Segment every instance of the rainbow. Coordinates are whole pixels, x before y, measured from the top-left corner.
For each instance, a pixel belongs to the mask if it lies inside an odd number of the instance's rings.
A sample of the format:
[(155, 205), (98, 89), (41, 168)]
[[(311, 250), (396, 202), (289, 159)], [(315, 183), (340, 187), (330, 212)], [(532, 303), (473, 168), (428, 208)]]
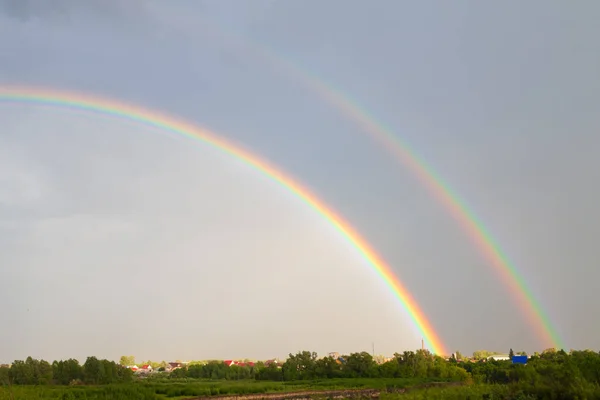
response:
[(393, 134), (391, 130), (376, 122), (376, 120), (341, 93), (311, 79), (313, 88), (330, 101), (345, 114), (356, 121), (374, 138), (393, 155), (395, 159), (403, 163), (427, 188), (434, 197), (447, 209), (501, 278), (504, 284), (515, 297), (515, 301), (529, 323), (545, 346), (561, 349), (564, 345), (547, 314), (538, 301), (527, 284), (524, 278), (502, 249), (482, 222), (458, 195), (449, 186), (409, 145)]
[(271, 179), (290, 192), (319, 214), (351, 244), (368, 264), (383, 280), (400, 302), (423, 337), (428, 347), (433, 353), (441, 355), (447, 354), (444, 345), (415, 300), (386, 263), (356, 231), (351, 225), (306, 188), (271, 164), (221, 136), (207, 130), (158, 112), (127, 104), (111, 99), (95, 97), (78, 93), (33, 87), (15, 86), (0, 86), (0, 102), (19, 103), (29, 103), (70, 108), (123, 118), (157, 128), (184, 137), (201, 141), (243, 162)]
[[(432, 168), (411, 149), (409, 145), (394, 135), (391, 129), (385, 127), (348, 96), (337, 90), (323, 80), (292, 62), (280, 56), (265, 46), (256, 44), (243, 39), (241, 35), (234, 35), (220, 29), (209, 21), (202, 21), (201, 28), (209, 31), (211, 36), (226, 40), (233, 50), (250, 58), (257, 58), (265, 61), (281, 73), (302, 80), (304, 84), (325, 99), (350, 119), (354, 121), (391, 153), (393, 157), (414, 173), (440, 203), (450, 212), (493, 268), (513, 295), (518, 306), (540, 340), (546, 345), (557, 348), (564, 348), (564, 344), (545, 311), (541, 306), (522, 276), (482, 222), (466, 204)], [(193, 26), (199, 26), (195, 20)], [(180, 22), (179, 27), (184, 27)]]

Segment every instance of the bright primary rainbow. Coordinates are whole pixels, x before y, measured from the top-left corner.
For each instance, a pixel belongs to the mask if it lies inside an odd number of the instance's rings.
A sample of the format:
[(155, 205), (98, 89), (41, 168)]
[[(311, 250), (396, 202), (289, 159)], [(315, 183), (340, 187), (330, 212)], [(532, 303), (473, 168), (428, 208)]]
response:
[(404, 142), (372, 117), (348, 97), (344, 95), (305, 73), (314, 90), (330, 101), (346, 115), (353, 119), (359, 124), (373, 137), (377, 140), (400, 161), (411, 170), (428, 189), (449, 211), (476, 245), (479, 250), (502, 278), (505, 284), (516, 297), (517, 304), (525, 314), (528, 321), (536, 331), (539, 338), (551, 347), (564, 348), (563, 343), (547, 314), (541, 306), (529, 288), (525, 280), (478, 217), (468, 208), (466, 204), (432, 168), (423, 160)]
[(393, 134), (391, 130), (384, 127), (348, 97), (316, 80), (316, 78), (310, 78), (313, 88), (320, 93), (358, 123), (400, 161), (411, 170), (433, 195), (440, 202), (445, 206), (476, 245), (479, 250), (501, 277), (511, 293), (515, 295), (517, 304), (525, 315), (527, 320), (547, 346), (558, 348), (564, 348), (563, 343), (547, 314), (531, 291), (523, 277), (484, 225), (465, 203), (434, 170), (411, 149), (409, 145)]
[(214, 133), (158, 112), (123, 103), (110, 99), (94, 97), (78, 93), (22, 86), (0, 87), (0, 102), (34, 103), (45, 105), (67, 107), (124, 118), (162, 129), (168, 132), (204, 142), (242, 161), (275, 181), (316, 211), (346, 239), (381, 277), (399, 300), (422, 335), (428, 347), (433, 353), (441, 355), (446, 354), (446, 350), (439, 337), (415, 300), (387, 264), (355, 230), (351, 225), (308, 190), (279, 169), (237, 145)]
[(538, 302), (520, 273), (484, 225), (442, 178), (404, 142), (393, 134), (392, 130), (385, 127), (348, 96), (308, 71), (264, 46), (244, 40), (241, 35), (235, 35), (225, 31), (208, 21), (203, 21), (202, 28), (209, 30), (213, 37), (224, 39), (237, 51), (251, 58), (258, 58), (284, 73), (300, 79), (310, 88), (327, 100), (347, 117), (363, 127), (366, 132), (385, 147), (398, 160), (411, 170), (428, 189), (438, 201), (446, 207), (500, 276), (515, 298), (517, 305), (525, 315), (540, 340), (551, 347), (564, 348), (563, 343), (547, 314)]

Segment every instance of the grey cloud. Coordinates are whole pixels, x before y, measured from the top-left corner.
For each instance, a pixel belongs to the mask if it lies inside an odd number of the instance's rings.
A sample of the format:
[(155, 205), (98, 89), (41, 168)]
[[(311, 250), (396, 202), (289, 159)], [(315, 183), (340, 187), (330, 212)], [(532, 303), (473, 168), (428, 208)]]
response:
[(25, 21), (34, 18), (50, 18), (63, 17), (70, 18), (75, 16), (79, 13), (84, 13), (79, 17), (91, 16), (105, 18), (112, 18), (121, 16), (125, 14), (130, 15), (143, 13), (148, 2), (147, 0), (130, 0), (126, 1), (114, 0), (54, 0), (50, 1), (40, 0), (0, 0), (0, 10), (8, 15)]
[[(592, 3), (565, 6), (558, 2), (506, 2), (499, 6), (460, 1), (444, 9), (428, 3), (409, 5), (383, 1), (366, 8), (358, 2), (260, 2), (252, 9), (229, 2), (148, 2), (142, 15), (116, 8), (102, 17), (91, 7), (70, 4), (70, 24), (55, 24), (53, 18), (3, 19), (0, 25), (0, 54), (10, 62), (0, 69), (1, 83), (39, 84), (103, 94), (180, 115), (243, 143), (299, 178), (355, 225), (401, 278), (449, 346), (467, 353), (478, 348), (539, 350), (542, 346), (507, 286), (446, 207), (369, 136), (294, 77), (273, 73), (277, 68), (251, 51), (236, 49), (201, 25), (202, 19), (244, 41), (267, 45), (279, 56), (325, 78), (325, 88), (338, 86), (415, 148), (450, 183), (480, 217), (528, 281), (571, 347), (598, 347), (595, 298), (589, 298), (598, 276), (593, 238), (597, 236), (597, 134), (598, 83), (597, 12)], [(132, 353), (144, 358), (268, 357), (302, 349), (356, 351), (375, 344), (384, 354), (419, 346), (420, 339), (399, 304), (352, 248), (314, 213), (247, 168), (192, 141), (177, 141), (147, 127), (70, 110), (0, 106), (0, 143), (0, 264), (11, 266), (11, 279), (1, 281), (0, 299), (9, 302), (14, 291), (28, 292), (36, 305), (26, 314), (20, 302), (8, 318), (15, 329), (0, 334), (12, 357), (59, 357)], [(62, 341), (57, 328), (40, 338), (36, 333), (58, 314), (65, 325), (92, 312), (101, 316)], [(151, 326), (153, 334), (136, 340), (117, 337), (113, 327)], [(106, 346), (77, 339), (97, 336), (112, 339)], [(103, 289), (118, 293), (118, 300), (101, 301)], [(253, 335), (238, 335), (249, 324), (255, 327)]]

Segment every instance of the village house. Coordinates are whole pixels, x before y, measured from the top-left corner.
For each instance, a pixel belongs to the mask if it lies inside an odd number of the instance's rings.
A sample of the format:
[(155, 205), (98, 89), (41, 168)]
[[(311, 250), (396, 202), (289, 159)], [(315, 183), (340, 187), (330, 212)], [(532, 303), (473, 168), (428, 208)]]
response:
[(508, 356), (510, 355), (493, 355), (486, 358), (489, 360), (504, 361), (512, 359)]
[(253, 362), (244, 362), (232, 360), (224, 360), (223, 362), (226, 366), (230, 367), (230, 366), (234, 365), (242, 367), (246, 366), (251, 367), (255, 366), (255, 363)]
[(182, 368), (184, 365), (183, 363), (179, 362), (169, 362), (165, 370), (169, 372)]
[(147, 364), (144, 365), (143, 364), (139, 371), (146, 373), (149, 373), (153, 371), (153, 367), (151, 365)]

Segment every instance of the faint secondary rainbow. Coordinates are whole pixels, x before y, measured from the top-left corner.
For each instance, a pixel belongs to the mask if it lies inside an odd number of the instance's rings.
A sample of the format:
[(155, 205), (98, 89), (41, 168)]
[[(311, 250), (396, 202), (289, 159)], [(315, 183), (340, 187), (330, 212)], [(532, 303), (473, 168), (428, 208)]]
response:
[(0, 86), (0, 102), (19, 103), (30, 103), (71, 108), (123, 118), (161, 129), (174, 134), (201, 141), (243, 162), (271, 179), (286, 189), (318, 213), (354, 247), (362, 257), (380, 276), (395, 295), (409, 315), (432, 352), (439, 355), (447, 354), (444, 345), (413, 297), (385, 262), (348, 222), (338, 215), (314, 194), (276, 167), (238, 145), (215, 133), (159, 112), (117, 101), (113, 99), (94, 97), (85, 94), (33, 87), (17, 86)]
[(444, 207), (450, 212), (477, 247), (484, 257), (494, 268), (515, 298), (517, 304), (540, 340), (551, 347), (564, 348), (564, 344), (546, 313), (528, 286), (525, 280), (482, 222), (466, 204), (432, 168), (405, 142), (393, 134), (392, 130), (380, 123), (355, 101), (315, 75), (264, 46), (242, 39), (240, 35), (235, 35), (225, 31), (205, 19), (200, 25), (195, 22), (194, 26), (207, 30), (213, 36), (226, 41), (240, 54), (265, 61), (272, 67), (282, 73), (300, 80), (307, 86), (342, 112), (345, 116), (354, 121), (411, 171)]
[(534, 295), (515, 265), (510, 260), (483, 223), (458, 195), (449, 186), (409, 145), (393, 134), (391, 130), (379, 123), (364, 110), (346, 96), (312, 77), (304, 75), (308, 77), (314, 90), (330, 101), (345, 114), (362, 126), (365, 131), (382, 144), (394, 157), (408, 167), (437, 200), (448, 210), (475, 244), (483, 256), (494, 268), (501, 277), (505, 285), (515, 297), (516, 302), (539, 338), (549, 347), (564, 348), (563, 342), (544, 309)]

